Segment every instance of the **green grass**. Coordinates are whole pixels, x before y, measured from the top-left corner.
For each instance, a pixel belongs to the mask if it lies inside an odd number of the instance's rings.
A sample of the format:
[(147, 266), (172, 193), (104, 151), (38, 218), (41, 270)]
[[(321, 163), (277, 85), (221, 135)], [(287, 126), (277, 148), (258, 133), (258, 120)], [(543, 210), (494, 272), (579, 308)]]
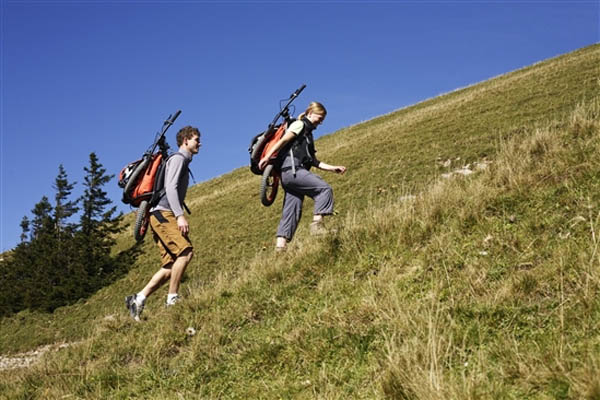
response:
[[(318, 139), (320, 159), (349, 167), (346, 176), (323, 175), (334, 187), (337, 215), (329, 221), (337, 231), (328, 238), (313, 238), (307, 234), (312, 202), (308, 200), (297, 236), (287, 254), (276, 255), (272, 250), (282, 197), (269, 209), (261, 206), (257, 196), (258, 178), (243, 168), (191, 188), (188, 194), (195, 254), (181, 289), (186, 300), (173, 311), (162, 308), (163, 291), (148, 300), (146, 320), (139, 325), (130, 320), (123, 306), (123, 296), (142, 287), (158, 266), (158, 254), (148, 238), (128, 275), (83, 303), (59, 309), (50, 315), (25, 312), (3, 320), (0, 326), (0, 353), (15, 353), (52, 343), (77, 342), (70, 347), (46, 353), (39, 363), (26, 369), (0, 371), (0, 398), (157, 398), (440, 399), (600, 399), (600, 252), (600, 189), (600, 45), (595, 45), (398, 111)], [(441, 178), (442, 174), (487, 159), (489, 167), (466, 177)], [(120, 250), (133, 244), (129, 235), (120, 239)], [(185, 333), (189, 326), (198, 331), (193, 337)]]

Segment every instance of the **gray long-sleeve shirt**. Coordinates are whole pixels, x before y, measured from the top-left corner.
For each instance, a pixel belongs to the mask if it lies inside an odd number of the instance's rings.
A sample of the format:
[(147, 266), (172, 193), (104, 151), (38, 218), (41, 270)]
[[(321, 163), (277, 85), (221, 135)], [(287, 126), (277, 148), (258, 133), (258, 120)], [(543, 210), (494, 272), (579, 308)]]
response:
[(151, 212), (159, 210), (168, 211), (172, 211), (176, 217), (183, 215), (183, 204), (186, 195), (189, 182), (189, 173), (188, 166), (192, 159), (192, 154), (185, 150), (179, 149), (178, 153), (171, 155), (167, 161), (165, 173), (165, 194), (160, 200), (158, 204), (150, 210)]

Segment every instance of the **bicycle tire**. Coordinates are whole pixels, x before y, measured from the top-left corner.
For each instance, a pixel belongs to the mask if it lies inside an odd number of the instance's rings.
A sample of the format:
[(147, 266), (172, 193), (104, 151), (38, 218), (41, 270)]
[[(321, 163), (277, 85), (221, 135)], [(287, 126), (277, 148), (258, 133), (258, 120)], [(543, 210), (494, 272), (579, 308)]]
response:
[[(139, 181), (140, 174), (144, 173), (150, 161), (151, 157), (144, 156), (143, 160), (138, 165), (132, 173), (129, 180), (124, 188), (123, 193), (128, 196), (132, 194), (133, 189), (137, 183), (138, 179)], [(128, 201), (132, 200), (129, 196)]]
[(279, 185), (280, 178), (278, 173), (275, 171), (274, 166), (270, 164), (266, 166), (262, 176), (260, 188), (260, 192), (261, 202), (264, 206), (270, 206), (274, 201), (276, 197)]
[(149, 219), (150, 216), (149, 211), (149, 202), (145, 200), (141, 202), (137, 211), (136, 218), (134, 226), (134, 237), (137, 242), (139, 242), (143, 240), (148, 229)]
[(265, 136), (264, 131), (259, 137), (254, 144), (252, 148), (251, 156), (251, 160), (253, 160), (256, 162), (260, 161), (260, 157), (264, 147), (263, 143), (265, 140)]

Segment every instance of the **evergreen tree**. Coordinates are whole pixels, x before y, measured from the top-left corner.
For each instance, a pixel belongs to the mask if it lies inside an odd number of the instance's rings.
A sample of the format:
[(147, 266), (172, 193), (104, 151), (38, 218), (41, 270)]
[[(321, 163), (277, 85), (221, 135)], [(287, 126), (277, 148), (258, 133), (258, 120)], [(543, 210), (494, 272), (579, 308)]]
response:
[(112, 203), (103, 189), (103, 186), (111, 180), (114, 175), (106, 175), (106, 170), (99, 162), (97, 156), (92, 152), (89, 159), (89, 167), (84, 167), (84, 170), (87, 174), (84, 179), (84, 184), (85, 188), (83, 196), (78, 199), (82, 202), (83, 212), (81, 219), (81, 230), (84, 235), (88, 236), (98, 231), (103, 221), (107, 219), (110, 220), (116, 210), (116, 206), (108, 211), (104, 210)]
[(53, 208), (47, 197), (43, 196), (41, 200), (35, 205), (32, 211), (33, 217), (31, 224), (31, 238), (30, 242), (19, 246), (15, 252), (14, 263), (12, 267), (17, 274), (18, 284), (23, 286), (22, 300), (24, 307), (33, 309), (38, 308), (48, 310), (52, 309), (49, 304), (49, 294), (57, 284), (56, 279), (57, 273), (54, 261), (58, 249), (58, 245), (54, 229), (55, 224), (52, 214)]
[[(85, 192), (76, 202), (68, 200), (75, 184), (70, 184), (62, 164), (54, 184), (56, 204), (53, 208), (45, 195), (34, 207), (32, 220), (25, 216), (21, 222), (22, 241), (13, 251), (0, 270), (0, 317), (27, 309), (52, 311), (58, 307), (70, 304), (93, 293), (124, 272), (137, 253), (136, 249), (110, 257), (116, 234), (122, 230), (121, 224), (122, 214), (114, 216), (116, 209), (102, 187), (112, 178), (100, 164), (95, 154), (91, 152), (89, 166), (84, 168), (86, 175), (84, 180)], [(79, 227), (66, 221), (77, 212), (77, 204), (80, 200), (83, 206)], [(28, 232), (31, 240), (26, 241)]]
[(52, 207), (47, 197), (43, 196), (41, 200), (36, 204), (32, 210), (33, 217), (32, 224), (31, 235), (32, 233), (32, 240), (41, 236), (45, 234), (51, 234), (54, 228), (53, 218), (51, 217)]
[(60, 239), (62, 232), (66, 230), (70, 232), (73, 230), (73, 225), (67, 223), (68, 218), (75, 214), (78, 210), (77, 204), (78, 200), (74, 201), (67, 200), (71, 193), (76, 182), (69, 183), (66, 172), (62, 164), (59, 164), (59, 173), (53, 186), (56, 191), (55, 197), (54, 218), (56, 232)]
[(30, 230), (30, 222), (27, 216), (24, 216), (20, 224), (20, 226), (22, 230), (22, 232), (20, 236), (21, 243), (25, 242), (28, 239)]
[(87, 280), (85, 268), (79, 259), (80, 253), (75, 235), (76, 225), (67, 221), (78, 211), (77, 204), (79, 200), (73, 201), (69, 199), (75, 183), (69, 183), (65, 169), (61, 163), (54, 185), (56, 203), (54, 209), (54, 216), (56, 239), (56, 247), (51, 253), (47, 254), (47, 260), (53, 270), (51, 281), (53, 285), (52, 289), (48, 292), (49, 298), (47, 302), (52, 309), (72, 302), (86, 295), (85, 286)]
[(28, 261), (28, 250), (31, 243), (24, 241), (15, 248), (5, 260), (0, 271), (0, 293), (4, 293), (0, 298), (0, 317), (13, 313), (18, 312), (26, 308), (24, 304), (24, 294), (28, 289), (26, 284), (22, 266)]
[(106, 175), (106, 171), (100, 163), (95, 153), (90, 153), (89, 166), (84, 168), (86, 175), (84, 179), (84, 193), (80, 199), (82, 206), (79, 237), (81, 255), (80, 259), (84, 261), (86, 267), (90, 285), (99, 286), (106, 276), (116, 269), (115, 262), (110, 256), (110, 251), (115, 242), (115, 235), (122, 230), (121, 224), (122, 214), (115, 216), (116, 206), (108, 208), (112, 203), (103, 189), (104, 185), (110, 181), (114, 175)]

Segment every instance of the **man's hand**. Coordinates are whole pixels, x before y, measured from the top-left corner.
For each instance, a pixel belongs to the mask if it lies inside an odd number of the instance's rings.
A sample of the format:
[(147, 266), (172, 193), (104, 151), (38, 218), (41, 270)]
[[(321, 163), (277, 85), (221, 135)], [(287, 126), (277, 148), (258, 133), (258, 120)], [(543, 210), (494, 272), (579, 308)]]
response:
[(189, 232), (189, 225), (184, 215), (181, 215), (177, 217), (177, 221), (178, 229), (179, 229), (183, 236), (187, 236)]

